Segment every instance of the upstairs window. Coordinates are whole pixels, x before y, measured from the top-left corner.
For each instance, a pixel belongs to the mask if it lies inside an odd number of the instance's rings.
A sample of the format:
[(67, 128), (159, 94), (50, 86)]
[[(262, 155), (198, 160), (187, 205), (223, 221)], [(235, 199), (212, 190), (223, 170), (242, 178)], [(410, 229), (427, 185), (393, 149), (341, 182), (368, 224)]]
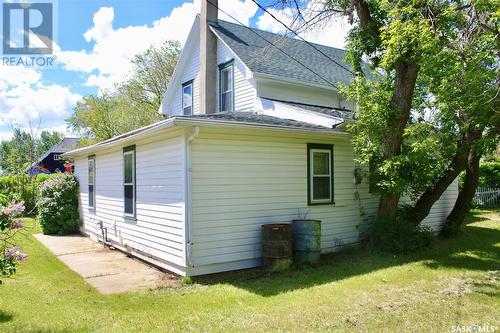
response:
[(308, 201), (309, 205), (322, 204), (334, 204), (333, 193), (333, 145), (315, 144), (308, 144)]
[(95, 157), (93, 156), (89, 156), (88, 159), (88, 205), (89, 209), (95, 209), (95, 201), (96, 196), (95, 193)]
[(135, 146), (132, 146), (124, 148), (123, 153), (124, 176), (124, 180), (123, 184), (124, 188), (124, 212), (126, 216), (131, 216), (135, 217), (136, 207), (136, 178), (135, 151)]
[(233, 67), (233, 60), (232, 60), (223, 64), (219, 65), (219, 106), (220, 112), (229, 112), (234, 110), (234, 82), (233, 78), (234, 74)]
[(53, 160), (56, 161), (60, 161), (61, 159), (61, 155), (59, 154), (54, 154), (53, 156)]
[(187, 82), (182, 85), (182, 105), (183, 115), (192, 115), (193, 111), (193, 80)]

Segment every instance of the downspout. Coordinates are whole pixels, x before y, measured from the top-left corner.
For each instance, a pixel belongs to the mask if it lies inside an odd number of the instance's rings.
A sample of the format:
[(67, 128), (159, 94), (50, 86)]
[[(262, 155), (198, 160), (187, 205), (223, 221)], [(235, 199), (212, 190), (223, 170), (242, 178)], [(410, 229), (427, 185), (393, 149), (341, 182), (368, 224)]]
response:
[(200, 132), (200, 128), (196, 126), (193, 133), (186, 139), (185, 162), (186, 162), (185, 193), (185, 222), (186, 220), (185, 229), (185, 267), (192, 267), (193, 265), (191, 258), (192, 244), (193, 246), (192, 239), (191, 211), (192, 203), (192, 152), (191, 143), (198, 137)]

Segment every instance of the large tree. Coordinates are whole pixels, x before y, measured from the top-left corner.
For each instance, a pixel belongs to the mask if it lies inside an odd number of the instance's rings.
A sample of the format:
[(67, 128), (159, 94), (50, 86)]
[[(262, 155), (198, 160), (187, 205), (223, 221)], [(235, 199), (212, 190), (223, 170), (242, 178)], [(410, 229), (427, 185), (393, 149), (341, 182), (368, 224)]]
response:
[[(378, 215), (379, 220), (395, 220), (400, 195), (408, 193), (417, 200), (418, 215), (413, 219), (417, 224), (427, 215), (432, 205), (468, 163), (471, 149), (476, 149), (484, 131), (496, 127), (491, 125), (491, 116), (499, 107), (494, 108), (497, 91), (493, 89), (482, 95), (477, 95), (475, 88), (494, 86), (495, 82), (490, 76), (498, 74), (498, 56), (495, 64), (488, 52), (498, 47), (498, 5), (491, 1), (371, 0), (320, 0), (303, 3), (297, 0), (284, 0), (278, 2), (296, 10), (296, 17), (292, 20), (299, 29), (313, 28), (314, 23), (327, 21), (333, 14), (347, 16), (353, 27), (347, 39), (348, 59), (360, 75), (344, 91), (358, 103), (358, 119), (354, 127), (354, 145), (361, 161), (371, 163), (372, 177), (377, 185), (380, 196)], [(480, 31), (485, 35), (489, 34), (483, 45), (472, 43), (465, 45), (462, 40), (470, 30)], [(363, 59), (371, 65), (372, 75), (365, 77), (361, 67)], [(482, 72), (475, 71), (473, 67), (463, 66), (467, 63), (481, 64)], [(469, 76), (465, 85), (459, 85), (465, 69)], [(476, 113), (487, 109), (488, 117), (477, 117)], [(469, 59), (461, 59), (465, 51), (476, 57)], [(469, 84), (476, 85), (473, 92), (469, 91)], [(471, 21), (471, 10), (475, 17)], [(480, 48), (482, 52), (473, 49)]]
[(132, 70), (127, 80), (115, 85), (114, 89), (103, 92), (98, 95), (90, 95), (85, 97), (77, 103), (72, 116), (67, 121), (69, 126), (76, 132), (80, 133), (85, 144), (103, 141), (112, 137), (150, 124), (162, 119), (158, 111), (164, 94), (174, 70), (180, 50), (180, 46), (178, 42), (167, 41), (157, 48), (152, 47), (132, 59)]

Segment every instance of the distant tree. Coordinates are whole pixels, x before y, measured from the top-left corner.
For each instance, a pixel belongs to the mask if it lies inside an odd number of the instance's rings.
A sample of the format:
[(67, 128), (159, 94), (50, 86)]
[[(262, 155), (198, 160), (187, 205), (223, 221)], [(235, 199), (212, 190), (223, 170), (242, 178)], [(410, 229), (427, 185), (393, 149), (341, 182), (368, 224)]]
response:
[(36, 143), (30, 134), (18, 128), (12, 129), (13, 135), (11, 140), (2, 141), (0, 145), (0, 166), (2, 174), (15, 174), (34, 161), (36, 157)]
[(19, 128), (12, 128), (13, 137), (9, 140), (4, 140), (0, 142), (0, 174), (5, 175), (9, 174), (12, 175), (24, 172), (24, 169), (36, 160), (55, 144), (59, 142), (64, 136), (63, 134), (55, 131), (42, 131), (39, 137), (35, 137), (30, 133)]
[(46, 152), (53, 146), (61, 141), (64, 137), (65, 136), (61, 133), (56, 131), (42, 131), (39, 137), (36, 141), (37, 151), (38, 156), (42, 155)]
[(132, 102), (132, 107), (144, 110), (146, 109), (153, 112), (157, 112), (160, 106), (164, 94), (167, 88), (174, 71), (181, 48), (179, 42), (175, 41), (166, 41), (159, 48), (151, 47), (143, 53), (135, 56), (132, 61), (133, 69), (130, 78), (125, 82), (116, 86), (118, 92), (125, 97), (128, 101)]
[(90, 95), (85, 97), (77, 103), (72, 116), (67, 121), (68, 125), (76, 132), (80, 133), (83, 138), (81, 144), (88, 144), (103, 141), (112, 137), (151, 124), (164, 118), (158, 112), (164, 94), (174, 70), (180, 50), (179, 42), (166, 41), (158, 48), (152, 47), (132, 59), (133, 68), (127, 81), (115, 85), (114, 89), (98, 95)]

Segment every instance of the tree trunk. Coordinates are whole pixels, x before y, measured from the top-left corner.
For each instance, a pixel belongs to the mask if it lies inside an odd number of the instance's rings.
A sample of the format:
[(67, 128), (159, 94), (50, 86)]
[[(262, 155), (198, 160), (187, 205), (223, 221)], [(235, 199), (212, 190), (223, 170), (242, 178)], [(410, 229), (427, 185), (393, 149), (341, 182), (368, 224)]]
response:
[(459, 230), (463, 223), (466, 216), (469, 211), (471, 202), (475, 194), (479, 179), (479, 164), (481, 156), (482, 155), (477, 147), (473, 146), (470, 150), (466, 168), (466, 173), (463, 187), (458, 196), (452, 211), (448, 216), (444, 225), (441, 233), (445, 234), (451, 231)]
[(409, 221), (410, 223), (419, 224), (428, 216), (432, 207), (460, 173), (466, 168), (470, 152), (474, 143), (481, 138), (483, 129), (468, 129), (462, 137), (456, 142), (457, 148), (456, 152), (449, 169), (445, 171), (443, 175), (435, 182), (433, 186), (425, 191), (419, 198), (414, 207), (415, 209), (415, 213), (412, 220)]
[[(382, 147), (383, 159), (388, 160), (401, 154), (401, 148), (404, 130), (408, 121), (410, 115), (412, 99), (416, 81), (420, 68), (416, 62), (406, 62), (400, 61), (395, 64), (396, 70), (394, 92), (390, 102), (390, 106), (394, 115), (390, 121), (390, 130), (384, 136)], [(390, 193), (383, 193), (380, 197), (378, 212), (378, 218), (384, 220), (394, 220), (396, 216), (400, 193), (388, 192)]]

